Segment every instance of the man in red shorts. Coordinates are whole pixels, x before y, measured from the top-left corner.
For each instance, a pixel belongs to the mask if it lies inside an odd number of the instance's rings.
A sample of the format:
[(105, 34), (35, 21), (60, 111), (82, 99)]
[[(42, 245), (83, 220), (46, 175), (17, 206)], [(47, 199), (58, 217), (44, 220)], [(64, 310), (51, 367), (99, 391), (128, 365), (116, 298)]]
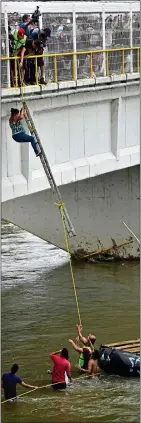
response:
[(61, 390), (66, 388), (66, 380), (65, 376), (66, 374), (68, 378), (71, 383), (71, 368), (69, 360), (68, 362), (69, 357), (68, 354), (68, 350), (65, 348), (63, 348), (63, 349), (57, 352), (54, 352), (50, 354), (50, 358), (52, 359), (54, 366), (53, 365), (52, 378), (52, 385), (54, 390)]

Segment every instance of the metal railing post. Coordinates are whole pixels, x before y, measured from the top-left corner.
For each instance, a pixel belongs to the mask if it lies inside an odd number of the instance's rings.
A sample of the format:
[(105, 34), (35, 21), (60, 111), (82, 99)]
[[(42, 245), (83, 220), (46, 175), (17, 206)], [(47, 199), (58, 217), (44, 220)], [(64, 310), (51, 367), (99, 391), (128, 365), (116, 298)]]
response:
[(137, 48), (137, 71), (139, 74), (140, 70), (140, 48)]
[(133, 27), (132, 14), (132, 10), (131, 8), (130, 15), (130, 49), (131, 47), (130, 54), (130, 72), (133, 73), (133, 50), (132, 52), (133, 44)]
[[(105, 30), (105, 12), (102, 12), (102, 24), (103, 40), (103, 50), (105, 51), (106, 45), (106, 41)], [(104, 76), (106, 76), (106, 62), (105, 57), (105, 53), (104, 51), (103, 56), (103, 62)]]
[(122, 73), (123, 75), (125, 73), (124, 68), (125, 70), (125, 65), (124, 67), (125, 63), (125, 59), (124, 52), (124, 48), (122, 51)]
[(39, 18), (39, 29), (42, 29), (43, 25), (42, 24), (42, 12), (41, 15)]
[(94, 77), (93, 76), (93, 56), (91, 52), (90, 54), (90, 78)]
[[(76, 35), (76, 14), (74, 10), (73, 13), (73, 52), (75, 53), (77, 50)], [(75, 80), (77, 80), (77, 57), (75, 54), (72, 59), (72, 66), (73, 72), (72, 72), (75, 76)], [(73, 68), (73, 67), (75, 68), (75, 73)]]
[[(6, 54), (8, 58), (9, 56), (9, 40), (8, 25), (8, 15), (6, 11), (4, 14), (5, 19), (5, 23), (6, 39)], [(11, 86), (10, 75), (10, 64), (8, 59), (7, 62), (7, 83), (9, 88)]]
[(57, 73), (57, 60), (56, 56), (53, 56), (54, 68), (54, 82), (58, 83), (56, 82), (58, 82)]
[(17, 59), (14, 59), (14, 63), (15, 73), (15, 80), (16, 88), (18, 88), (18, 76), (17, 63)]
[(109, 76), (109, 51), (106, 51), (106, 76)]
[(35, 57), (35, 77), (36, 85), (38, 85), (38, 70), (37, 61), (37, 57)]

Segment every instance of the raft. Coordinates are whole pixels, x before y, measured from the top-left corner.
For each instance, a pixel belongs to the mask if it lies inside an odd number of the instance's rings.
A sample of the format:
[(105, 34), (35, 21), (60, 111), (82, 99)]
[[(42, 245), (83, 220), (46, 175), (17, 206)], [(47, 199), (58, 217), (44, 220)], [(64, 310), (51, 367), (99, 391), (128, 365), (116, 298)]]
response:
[(99, 367), (104, 371), (109, 374), (120, 375), (118, 376), (129, 377), (140, 377), (140, 339), (136, 339), (138, 340), (129, 341), (125, 341), (113, 344), (105, 345), (101, 345), (99, 350), (100, 356), (99, 363)]

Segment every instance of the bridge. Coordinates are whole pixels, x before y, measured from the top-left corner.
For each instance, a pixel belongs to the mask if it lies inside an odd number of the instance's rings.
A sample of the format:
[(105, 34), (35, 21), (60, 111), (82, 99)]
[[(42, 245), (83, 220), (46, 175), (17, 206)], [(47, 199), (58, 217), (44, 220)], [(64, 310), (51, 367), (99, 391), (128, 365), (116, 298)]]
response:
[[(139, 117), (140, 81), (139, 72), (140, 68), (138, 28), (139, 3), (60, 3), (40, 3), (42, 24), (44, 28), (47, 17), (52, 26), (53, 40), (57, 39), (56, 28), (62, 24), (65, 36), (67, 32), (67, 51), (58, 43), (60, 51), (53, 51), (53, 41), (48, 52), (44, 51), (45, 75), (50, 73), (50, 80), (47, 85), (41, 86), (38, 81), (38, 74), (36, 65), (35, 86), (24, 86), (24, 96), (39, 134), (56, 182), (59, 187), (76, 232), (76, 237), (70, 240), (71, 253), (81, 256), (96, 251), (102, 251), (110, 248), (114, 255), (125, 257), (139, 257), (139, 252), (136, 243), (124, 245), (125, 241), (130, 241), (126, 228), (122, 224), (122, 220), (126, 220), (135, 233), (139, 235), (139, 180), (140, 146)], [(20, 106), (21, 101), (17, 67), (18, 58), (9, 57), (7, 38), (7, 26), (13, 12), (13, 3), (20, 17), (24, 10), (24, 3), (9, 2), (2, 4), (5, 50), (5, 56), (2, 57), (2, 216), (9, 221), (65, 250), (63, 229), (54, 198), (39, 160), (34, 155), (29, 145), (19, 145), (12, 140), (8, 122), (10, 107)], [(9, 73), (11, 59), (15, 64), (15, 82), (12, 88)], [(27, 2), (26, 13), (32, 13), (36, 4)], [(91, 28), (85, 41), (82, 37), (86, 23)], [(109, 26), (112, 33), (112, 45), (109, 35)], [(93, 34), (92, 27), (96, 28)]]

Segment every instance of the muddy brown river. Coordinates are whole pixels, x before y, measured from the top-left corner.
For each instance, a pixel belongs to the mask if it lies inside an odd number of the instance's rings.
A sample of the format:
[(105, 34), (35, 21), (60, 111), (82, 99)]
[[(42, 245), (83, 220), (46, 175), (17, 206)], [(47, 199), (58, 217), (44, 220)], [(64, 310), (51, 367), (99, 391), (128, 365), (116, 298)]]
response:
[[(17, 362), (19, 366), (19, 376), (27, 383), (41, 386), (50, 383), (50, 376), (46, 370), (51, 369), (50, 352), (57, 350), (64, 346), (68, 347), (72, 370), (72, 377), (78, 377), (75, 367), (78, 357), (69, 344), (67, 339), (76, 337), (76, 330), (75, 326), (78, 321), (72, 284), (67, 254), (10, 224), (2, 223), (2, 359), (2, 372), (10, 371), (13, 362)], [(20, 403), (7, 403), (2, 405), (2, 423), (13, 422), (48, 422), (52, 423), (71, 422), (139, 422), (140, 410), (140, 393), (139, 380), (104, 375), (98, 380), (77, 380), (64, 392), (53, 392), (51, 388), (45, 388), (31, 393), (24, 396), (24, 401)], [(123, 340), (136, 339), (139, 335), (139, 262), (123, 263), (107, 263), (89, 264), (81, 262), (73, 264), (84, 331), (84, 334), (93, 333), (97, 336), (97, 345)], [(18, 394), (26, 391), (22, 388), (18, 387)]]

